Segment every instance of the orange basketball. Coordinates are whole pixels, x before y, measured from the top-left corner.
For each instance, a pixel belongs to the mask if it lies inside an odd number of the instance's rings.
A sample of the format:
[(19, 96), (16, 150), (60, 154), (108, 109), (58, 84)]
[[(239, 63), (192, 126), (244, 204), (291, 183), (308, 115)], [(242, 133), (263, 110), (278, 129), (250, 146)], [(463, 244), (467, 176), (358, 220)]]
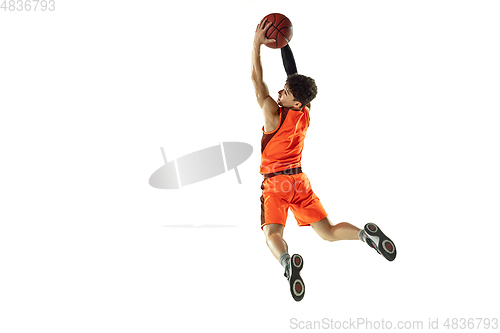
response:
[(274, 39), (277, 41), (275, 42), (264, 44), (271, 48), (281, 48), (285, 46), (289, 43), (292, 38), (293, 34), (293, 27), (290, 20), (284, 15), (279, 13), (273, 13), (268, 15), (263, 19), (267, 25), (270, 21), (272, 24), (269, 28), (266, 33), (266, 38), (270, 39)]

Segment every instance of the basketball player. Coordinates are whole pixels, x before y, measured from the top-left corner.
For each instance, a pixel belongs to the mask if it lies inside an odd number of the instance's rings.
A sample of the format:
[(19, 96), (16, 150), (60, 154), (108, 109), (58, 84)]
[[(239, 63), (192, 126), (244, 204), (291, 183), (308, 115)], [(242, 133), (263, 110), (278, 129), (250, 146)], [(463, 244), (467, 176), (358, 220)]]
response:
[(374, 223), (367, 223), (363, 230), (346, 222), (333, 225), (319, 199), (312, 190), (307, 175), (301, 171), (301, 158), (306, 132), (309, 126), (311, 103), (318, 91), (314, 79), (297, 73), (296, 65), (289, 44), (281, 49), (283, 63), (288, 76), (283, 89), (278, 92), (278, 97), (276, 101), (269, 95), (269, 91), (264, 81), (260, 53), (261, 45), (276, 41), (265, 37), (266, 30), (272, 25), (264, 20), (256, 27), (252, 55), (252, 78), (258, 103), (263, 112), (264, 118), (262, 145), (262, 155), (260, 171), (264, 178), (261, 188), (263, 190), (261, 198), (261, 226), (268, 246), (274, 256), (285, 269), (285, 276), (288, 280), (293, 298), (297, 301), (301, 301), (305, 293), (305, 286), (300, 274), (304, 260), (298, 253), (290, 257), (287, 244), (283, 238), (283, 233), (289, 208), (291, 209), (299, 226), (311, 226), (320, 237), (327, 241), (358, 240), (365, 242), (391, 262), (396, 256), (395, 244)]

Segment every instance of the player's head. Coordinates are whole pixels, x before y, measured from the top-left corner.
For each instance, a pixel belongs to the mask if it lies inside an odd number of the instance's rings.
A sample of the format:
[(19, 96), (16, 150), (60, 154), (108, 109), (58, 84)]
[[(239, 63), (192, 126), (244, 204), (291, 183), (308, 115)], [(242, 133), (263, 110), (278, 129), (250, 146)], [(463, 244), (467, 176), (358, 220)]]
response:
[(316, 97), (317, 91), (317, 87), (313, 78), (298, 74), (294, 74), (289, 76), (288, 77), (284, 89), (279, 92), (278, 104), (284, 107), (291, 109), (300, 109), (306, 105), (310, 102)]

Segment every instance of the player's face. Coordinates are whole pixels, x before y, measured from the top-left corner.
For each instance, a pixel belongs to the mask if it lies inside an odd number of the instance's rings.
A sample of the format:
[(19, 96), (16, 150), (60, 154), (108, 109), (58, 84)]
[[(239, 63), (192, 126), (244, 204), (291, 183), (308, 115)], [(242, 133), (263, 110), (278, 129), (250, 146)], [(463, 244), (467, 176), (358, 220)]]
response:
[(289, 90), (287, 84), (286, 86), (285, 84), (284, 89), (280, 90), (278, 94), (279, 94), (277, 102), (278, 105), (291, 109), (298, 109), (301, 107), (301, 103), (297, 101), (294, 101), (294, 97), (292, 93)]

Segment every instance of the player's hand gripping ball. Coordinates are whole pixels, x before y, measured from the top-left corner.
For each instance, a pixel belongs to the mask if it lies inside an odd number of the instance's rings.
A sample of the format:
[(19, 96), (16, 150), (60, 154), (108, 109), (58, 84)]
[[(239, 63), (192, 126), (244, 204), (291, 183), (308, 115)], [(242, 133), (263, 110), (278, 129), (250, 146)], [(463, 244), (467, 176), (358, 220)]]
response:
[(278, 13), (273, 13), (266, 16), (262, 21), (265, 21), (265, 24), (272, 23), (268, 30), (266, 32), (266, 38), (275, 40), (275, 42), (264, 44), (271, 48), (281, 48), (287, 45), (291, 41), (293, 34), (293, 27), (290, 20), (282, 14)]

